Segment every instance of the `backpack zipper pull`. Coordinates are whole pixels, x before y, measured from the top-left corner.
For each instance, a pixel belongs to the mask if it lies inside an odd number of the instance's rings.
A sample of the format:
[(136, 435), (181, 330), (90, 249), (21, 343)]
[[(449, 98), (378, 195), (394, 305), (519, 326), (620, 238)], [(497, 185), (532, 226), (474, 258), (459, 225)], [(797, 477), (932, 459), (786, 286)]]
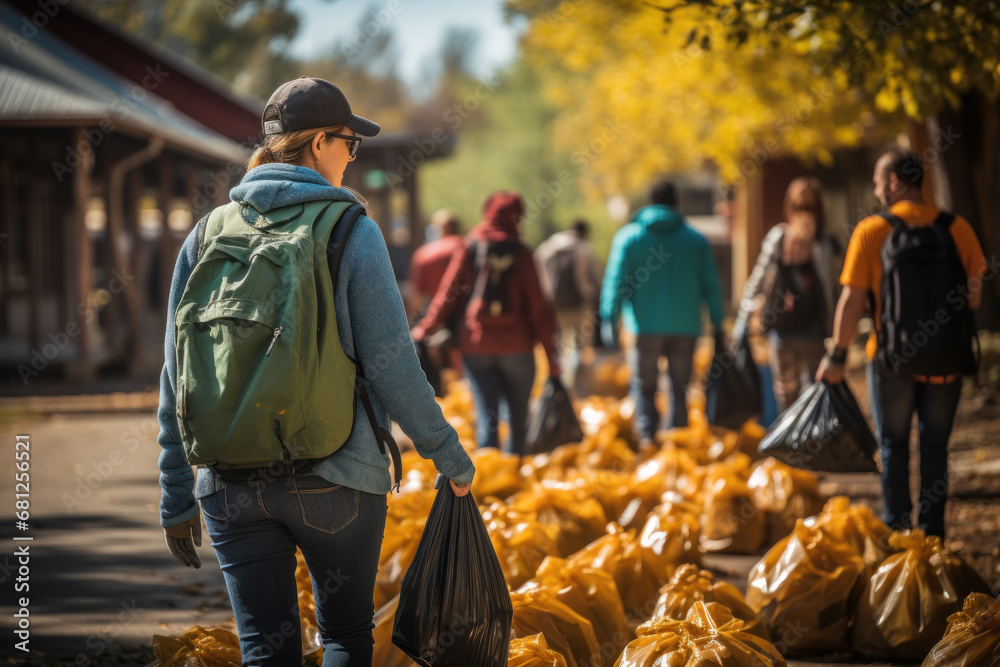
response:
[(280, 325), (274, 329), (272, 339), (265, 353), (265, 357), (269, 356), (270, 353), (278, 337), (283, 331), (283, 327), (284, 326)]

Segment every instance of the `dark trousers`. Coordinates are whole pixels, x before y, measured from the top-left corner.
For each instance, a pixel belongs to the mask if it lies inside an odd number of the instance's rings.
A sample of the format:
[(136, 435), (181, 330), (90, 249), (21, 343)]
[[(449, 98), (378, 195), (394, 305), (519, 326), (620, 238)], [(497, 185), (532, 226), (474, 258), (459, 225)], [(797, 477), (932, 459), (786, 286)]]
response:
[(209, 534), (221, 567), (237, 624), (243, 666), (299, 667), (303, 662), (295, 575), (297, 546), (302, 550), (312, 578), (319, 635), (324, 649), (323, 666), (371, 665), (373, 650), (374, 587), (387, 510), (386, 497), (332, 484), (315, 474), (297, 473), (289, 476), (246, 482), (231, 482), (200, 501)]
[(637, 336), (635, 349), (630, 351), (632, 370), (631, 391), (636, 404), (636, 427), (640, 438), (653, 438), (661, 420), (655, 405), (655, 394), (659, 378), (658, 366), (660, 357), (666, 356), (668, 363), (670, 418), (668, 427), (684, 427), (688, 425), (688, 414), (686, 398), (686, 388), (690, 381), (696, 340), (695, 336), (641, 334)]
[(503, 355), (464, 355), (463, 359), (477, 411), (477, 446), (482, 447), (499, 447), (498, 430), (502, 407), (509, 426), (509, 441), (506, 452), (524, 456), (529, 401), (535, 374), (534, 354), (530, 353)]
[(912, 501), (910, 491), (909, 444), (913, 413), (917, 414), (920, 460), (920, 488), (917, 525), (928, 534), (944, 537), (945, 509), (948, 491), (947, 447), (961, 392), (962, 380), (942, 385), (919, 383), (882, 370), (870, 362), (868, 369), (873, 418), (882, 461), (881, 479), (884, 505), (884, 520), (893, 529), (912, 528)]

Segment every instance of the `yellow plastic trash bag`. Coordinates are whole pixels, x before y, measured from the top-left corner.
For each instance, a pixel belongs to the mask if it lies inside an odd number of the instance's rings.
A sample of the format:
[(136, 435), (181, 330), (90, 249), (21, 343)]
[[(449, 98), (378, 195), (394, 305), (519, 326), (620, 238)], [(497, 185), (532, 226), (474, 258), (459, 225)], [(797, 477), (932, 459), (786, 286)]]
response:
[(766, 434), (767, 430), (755, 421), (749, 419), (738, 431), (737, 451), (747, 454), (752, 459), (756, 460), (760, 458), (757, 447)]
[(555, 525), (539, 523), (535, 514), (514, 511), (502, 503), (497, 502), (484, 509), (481, 507), (482, 515), (508, 585), (513, 590), (534, 576), (538, 567), (547, 556), (558, 555), (557, 542), (560, 529)]
[(687, 511), (684, 505), (675, 505), (668, 502), (659, 506), (647, 514), (646, 520), (639, 537), (640, 545), (650, 556), (648, 560), (656, 576), (661, 579), (668, 579), (679, 565), (687, 563), (701, 564), (701, 552), (699, 547), (701, 526), (699, 517), (695, 514)]
[(816, 514), (822, 510), (823, 502), (818, 493), (818, 476), (812, 472), (791, 467), (773, 458), (769, 457), (755, 465), (747, 484), (752, 493), (754, 506), (766, 513), (768, 526), (768, 543), (772, 544), (791, 533), (797, 519), (805, 519)]
[(617, 586), (612, 576), (603, 570), (579, 566), (560, 558), (548, 557), (540, 566), (535, 578), (525, 584), (518, 590), (522, 592), (546, 587), (560, 601), (590, 620), (606, 664), (610, 664), (631, 638)]
[(846, 496), (837, 496), (828, 501), (820, 514), (805, 520), (806, 525), (818, 527), (838, 541), (851, 544), (863, 558), (866, 565), (873, 570), (879, 566), (883, 560), (894, 552), (889, 543), (889, 537), (893, 531), (888, 526), (874, 515), (869, 507), (858, 504), (852, 505)]
[(591, 623), (588, 619), (557, 599), (552, 592), (543, 587), (529, 591), (512, 593), (511, 598), (514, 610), (512, 628), (516, 637), (521, 638), (541, 633), (545, 635), (552, 649), (565, 657), (568, 667), (599, 667), (603, 664), (599, 645)]
[(785, 667), (785, 660), (773, 645), (756, 635), (743, 631), (743, 622), (735, 618), (727, 608), (716, 603), (696, 601), (690, 610), (685, 620), (662, 619), (648, 622), (637, 629), (637, 639), (628, 645), (614, 667), (708, 667), (714, 665), (722, 667)]
[(381, 549), (378, 572), (376, 576), (375, 607), (379, 608), (399, 593), (403, 576), (413, 559), (426, 521), (426, 515), (414, 517), (407, 517), (397, 521), (390, 521), (388, 516)]
[(392, 635), (396, 611), (398, 607), (399, 597), (398, 595), (376, 611), (373, 621), (375, 625), (373, 632), (374, 647), (372, 665), (382, 667), (410, 667), (414, 664), (406, 654), (392, 643)]
[(508, 667), (567, 667), (566, 659), (560, 654), (549, 647), (542, 633), (511, 640), (508, 661)]
[(241, 659), (238, 638), (233, 632), (219, 628), (206, 629), (198, 624), (189, 629), (179, 638), (168, 637), (160, 635), (153, 635), (153, 647), (155, 656), (162, 667), (240, 667)]
[(725, 606), (735, 617), (743, 622), (742, 630), (770, 641), (770, 637), (759, 616), (746, 602), (743, 596), (737, 588), (728, 583), (715, 580), (711, 572), (700, 570), (694, 564), (685, 564), (678, 568), (669, 582), (660, 589), (660, 596), (653, 614), (652, 621), (663, 619), (683, 620), (696, 602), (710, 603), (714, 602)]
[(754, 554), (763, 546), (766, 538), (766, 514), (754, 505), (752, 492), (747, 485), (750, 461), (746, 455), (736, 454), (722, 462), (708, 465), (704, 482), (704, 512), (702, 520), (702, 546), (706, 551), (716, 552)]
[(614, 520), (621, 516), (634, 496), (631, 489), (632, 473), (613, 470), (590, 469), (579, 470), (575, 478), (567, 480), (571, 486), (578, 487), (597, 499), (609, 520)]
[(772, 639), (783, 655), (843, 650), (849, 648), (849, 629), (853, 613), (863, 592), (869, 573), (861, 557), (852, 545), (837, 540), (824, 531), (798, 521), (791, 535), (777, 543), (752, 569), (749, 575), (746, 599), (750, 607), (759, 615)]
[(609, 524), (610, 532), (569, 557), (569, 561), (575, 566), (599, 568), (609, 573), (615, 580), (630, 627), (634, 627), (651, 616), (659, 588), (668, 581), (675, 565), (666, 561), (661, 554), (657, 554), (653, 545), (643, 546), (634, 529), (625, 531), (613, 524)]
[(515, 511), (535, 514), (539, 522), (557, 526), (559, 530), (557, 541), (558, 555), (565, 557), (582, 548), (598, 537), (604, 534), (608, 519), (600, 503), (585, 490), (567, 483), (547, 481), (537, 482), (528, 488), (510, 497), (507, 502), (508, 506)]
[(994, 599), (988, 595), (980, 593), (973, 593), (964, 601), (963, 610), (949, 617), (947, 630), (944, 636), (929, 652), (921, 667), (994, 667), (1000, 663), (1000, 598)]
[(965, 589), (966, 583), (960, 559), (944, 550), (940, 537), (926, 536), (922, 530), (894, 532), (889, 539), (890, 546), (900, 552), (889, 556), (871, 577), (867, 591), (860, 601), (852, 634), (853, 650), (866, 655), (914, 661), (923, 659), (945, 631), (950, 617), (961, 610), (962, 601), (973, 591)]
[(656, 504), (664, 492), (675, 492), (689, 498), (700, 493), (704, 475), (704, 469), (700, 468), (689, 452), (671, 443), (668, 443), (650, 459), (638, 465), (632, 474), (631, 485), (632, 494), (640, 498), (651, 506)]
[(502, 500), (520, 490), (523, 483), (519, 474), (520, 464), (520, 457), (502, 452), (492, 446), (475, 450), (470, 456), (478, 471), (483, 472), (474, 476), (472, 492), (477, 499), (486, 499), (492, 497)]
[(298, 601), (302, 648), (302, 653), (305, 659), (316, 662), (322, 662), (322, 640), (318, 627), (313, 587), (310, 573), (303, 554), (300, 549), (296, 549), (297, 568), (295, 573)]

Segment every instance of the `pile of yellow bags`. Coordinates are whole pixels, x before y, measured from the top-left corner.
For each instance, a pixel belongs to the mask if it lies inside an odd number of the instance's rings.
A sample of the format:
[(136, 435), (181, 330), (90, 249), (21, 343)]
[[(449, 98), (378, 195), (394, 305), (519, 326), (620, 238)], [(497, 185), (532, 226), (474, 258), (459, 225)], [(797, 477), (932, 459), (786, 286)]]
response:
[[(509, 664), (519, 667), (632, 667), (660, 665), (785, 665), (782, 655), (851, 649), (877, 656), (922, 659), (938, 640), (931, 654), (948, 657), (928, 665), (973, 665), (956, 659), (957, 652), (982, 657), (995, 650), (1000, 632), (998, 604), (967, 592), (984, 589), (973, 571), (918, 531), (894, 534), (866, 508), (839, 497), (821, 506), (816, 475), (768, 459), (754, 461), (763, 430), (751, 422), (734, 432), (708, 426), (700, 401), (692, 401), (690, 426), (663, 433), (659, 449), (637, 455), (632, 449), (632, 401), (593, 397), (577, 404), (585, 439), (524, 459), (492, 449), (474, 450), (474, 411), (467, 387), (454, 381), (441, 407), (476, 463), (475, 495), (513, 598), (514, 615)], [(375, 666), (410, 667), (411, 661), (390, 642), (401, 579), (412, 560), (435, 495), (433, 463), (407, 451), (400, 493), (390, 495), (376, 586)], [(238, 646), (231, 632), (194, 627), (179, 639), (157, 637), (157, 656), (164, 665), (219, 667), (239, 664)], [(754, 553), (776, 542), (750, 573), (746, 596), (700, 567), (703, 551)], [(297, 574), (304, 655), (321, 659), (308, 569), (301, 560)]]

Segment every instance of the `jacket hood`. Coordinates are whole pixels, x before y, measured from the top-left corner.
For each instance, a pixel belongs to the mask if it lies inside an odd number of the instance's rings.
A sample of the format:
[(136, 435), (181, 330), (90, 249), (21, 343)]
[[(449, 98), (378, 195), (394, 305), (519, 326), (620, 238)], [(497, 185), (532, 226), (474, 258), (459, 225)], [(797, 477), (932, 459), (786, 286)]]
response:
[(230, 191), (230, 199), (235, 202), (248, 204), (258, 211), (263, 213), (281, 207), (315, 201), (348, 201), (354, 203), (361, 203), (359, 199), (348, 189), (333, 186), (315, 170), (297, 165), (273, 163), (259, 166), (247, 172), (239, 184)]
[(501, 191), (491, 195), (484, 206), (483, 219), (472, 231), (474, 237), (495, 241), (520, 240), (518, 225), (523, 216), (524, 204), (519, 194), (511, 191)]
[(675, 232), (684, 227), (685, 223), (684, 217), (673, 207), (665, 205), (650, 205), (637, 212), (632, 221), (654, 232), (669, 234)]

